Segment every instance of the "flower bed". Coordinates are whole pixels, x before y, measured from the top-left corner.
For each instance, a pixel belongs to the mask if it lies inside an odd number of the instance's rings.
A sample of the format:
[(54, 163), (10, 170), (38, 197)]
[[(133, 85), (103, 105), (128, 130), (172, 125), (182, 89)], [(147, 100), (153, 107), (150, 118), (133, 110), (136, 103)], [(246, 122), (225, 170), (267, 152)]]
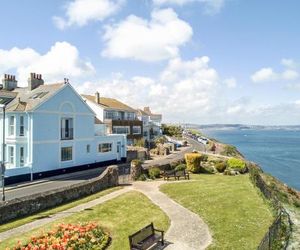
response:
[(22, 245), (22, 243), (18, 241), (18, 245), (13, 248), (13, 250), (76, 250), (84, 250), (93, 249), (98, 250), (105, 249), (109, 242), (109, 235), (103, 232), (103, 230), (95, 223), (89, 223), (87, 224), (81, 224), (77, 225), (71, 224), (60, 224), (53, 230), (43, 234), (37, 237), (31, 237), (30, 241), (26, 245)]

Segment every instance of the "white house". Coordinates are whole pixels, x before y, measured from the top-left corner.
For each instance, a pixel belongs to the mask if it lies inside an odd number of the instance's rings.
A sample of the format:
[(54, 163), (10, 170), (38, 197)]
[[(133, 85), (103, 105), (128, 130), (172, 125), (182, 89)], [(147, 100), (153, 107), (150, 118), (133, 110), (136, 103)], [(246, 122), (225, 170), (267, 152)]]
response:
[[(67, 81), (63, 83), (49, 84), (45, 84), (40, 74), (31, 73), (28, 82), (28, 87), (22, 88), (18, 87), (15, 77), (10, 75), (5, 75), (2, 81), (2, 88), (0, 91), (0, 103), (5, 105), (5, 117), (4, 121), (5, 125), (5, 163), (6, 169), (5, 173), (6, 179), (6, 184), (21, 181), (43, 177), (75, 170), (90, 168), (122, 160), (126, 158), (126, 136), (122, 135), (107, 135), (103, 129), (103, 125), (98, 123), (93, 111)], [(2, 143), (3, 133), (3, 110), (0, 109), (1, 114), (0, 125), (0, 140)], [(2, 146), (0, 151), (2, 156)]]
[(83, 98), (90, 107), (96, 114), (97, 119), (101, 121), (105, 124), (106, 128), (108, 134), (126, 134), (128, 146), (134, 143), (134, 140), (138, 140), (143, 138), (143, 124), (137, 117), (136, 110), (129, 106), (113, 98), (102, 97), (97, 91), (94, 95), (82, 95)]
[(150, 144), (154, 142), (155, 138), (156, 138), (162, 135), (161, 126), (162, 119), (162, 115), (153, 113), (152, 112), (149, 107), (144, 107), (144, 109), (138, 109), (137, 112), (137, 118), (143, 122), (143, 135), (146, 142), (150, 142)]

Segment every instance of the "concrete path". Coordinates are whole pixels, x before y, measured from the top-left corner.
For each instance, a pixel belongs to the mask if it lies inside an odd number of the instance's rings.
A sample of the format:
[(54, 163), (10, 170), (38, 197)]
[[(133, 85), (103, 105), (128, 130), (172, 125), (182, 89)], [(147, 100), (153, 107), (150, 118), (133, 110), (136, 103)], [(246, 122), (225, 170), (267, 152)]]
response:
[(45, 218), (40, 219), (13, 229), (0, 233), (0, 241), (19, 235), (47, 224), (71, 215), (100, 204), (117, 197), (131, 190), (138, 191), (146, 195), (152, 202), (160, 207), (167, 215), (170, 219), (171, 225), (165, 236), (167, 245), (164, 249), (171, 250), (197, 250), (204, 249), (211, 243), (212, 239), (208, 227), (199, 216), (180, 205), (161, 192), (159, 190), (159, 186), (167, 182), (161, 181), (152, 181), (150, 182), (135, 182), (131, 185), (84, 204), (79, 205), (70, 209), (55, 214)]
[(15, 236), (20, 235), (29, 231), (35, 229), (44, 225), (55, 221), (56, 220), (64, 218), (73, 214), (95, 206), (117, 197), (129, 191), (128, 187), (118, 190), (108, 194), (99, 198), (83, 204), (77, 206), (61, 212), (55, 214), (45, 218), (39, 219), (29, 223), (13, 229), (0, 233), (0, 241), (2, 241), (8, 238)]
[(210, 233), (208, 227), (200, 217), (196, 214), (183, 207), (177, 203), (161, 192), (159, 190), (159, 186), (166, 182), (160, 181), (153, 182), (134, 182), (131, 189), (141, 192), (151, 199), (153, 203), (157, 205), (167, 214), (171, 221), (171, 225), (165, 236), (166, 240), (169, 244), (169, 245), (163, 249), (173, 250), (197, 250), (204, 249), (212, 243), (212, 238)]

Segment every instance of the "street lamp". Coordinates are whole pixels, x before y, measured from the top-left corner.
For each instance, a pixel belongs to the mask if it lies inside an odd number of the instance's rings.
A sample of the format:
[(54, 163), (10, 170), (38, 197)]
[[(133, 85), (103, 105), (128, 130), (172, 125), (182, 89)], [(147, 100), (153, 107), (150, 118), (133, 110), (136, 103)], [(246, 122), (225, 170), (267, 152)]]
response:
[(0, 109), (1, 107), (3, 112), (2, 122), (3, 120), (2, 137), (2, 156), (1, 169), (2, 187), (2, 201), (5, 201), (5, 106), (6, 108), (5, 104), (0, 104)]

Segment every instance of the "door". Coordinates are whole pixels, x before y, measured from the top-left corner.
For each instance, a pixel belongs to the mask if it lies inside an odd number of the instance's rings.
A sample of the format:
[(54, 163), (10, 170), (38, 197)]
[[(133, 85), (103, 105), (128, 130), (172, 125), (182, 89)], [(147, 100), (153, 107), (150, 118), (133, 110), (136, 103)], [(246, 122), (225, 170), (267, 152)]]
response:
[(121, 159), (121, 142), (117, 142), (117, 160), (120, 161)]

